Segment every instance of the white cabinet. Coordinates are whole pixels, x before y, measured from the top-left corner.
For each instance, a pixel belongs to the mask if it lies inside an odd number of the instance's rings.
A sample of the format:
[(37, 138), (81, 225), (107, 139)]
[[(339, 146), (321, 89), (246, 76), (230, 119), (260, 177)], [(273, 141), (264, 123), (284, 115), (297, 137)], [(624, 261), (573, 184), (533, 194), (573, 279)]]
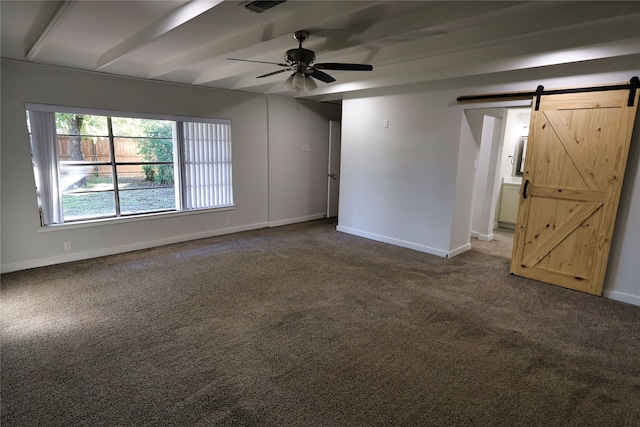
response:
[(501, 225), (511, 226), (511, 227), (515, 226), (517, 215), (519, 196), (520, 184), (514, 183), (503, 183), (502, 186), (501, 199), (498, 220)]

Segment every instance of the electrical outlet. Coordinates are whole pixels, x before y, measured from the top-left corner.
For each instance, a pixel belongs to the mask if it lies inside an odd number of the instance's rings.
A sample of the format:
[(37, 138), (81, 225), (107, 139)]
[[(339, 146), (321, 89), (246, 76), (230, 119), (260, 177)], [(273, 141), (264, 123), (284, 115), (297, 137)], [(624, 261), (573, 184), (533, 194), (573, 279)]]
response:
[(64, 250), (67, 251), (71, 251), (72, 249), (71, 243), (70, 241), (66, 241), (65, 243), (64, 241)]
[(226, 224), (227, 226), (231, 225), (231, 219), (229, 218), (226, 219)]
[(304, 152), (308, 152), (310, 151), (310, 147), (309, 144), (303, 144), (302, 147), (302, 151)]

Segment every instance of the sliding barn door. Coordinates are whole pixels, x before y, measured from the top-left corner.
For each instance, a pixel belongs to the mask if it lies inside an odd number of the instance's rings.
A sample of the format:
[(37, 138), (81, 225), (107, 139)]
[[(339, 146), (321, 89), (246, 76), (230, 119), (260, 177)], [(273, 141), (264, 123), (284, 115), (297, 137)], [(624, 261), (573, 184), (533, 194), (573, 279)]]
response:
[(601, 294), (615, 220), (638, 101), (637, 94), (632, 107), (628, 106), (629, 89), (541, 96), (539, 111), (532, 111), (531, 123), (518, 211), (513, 253), (510, 272), (514, 274), (597, 295)]

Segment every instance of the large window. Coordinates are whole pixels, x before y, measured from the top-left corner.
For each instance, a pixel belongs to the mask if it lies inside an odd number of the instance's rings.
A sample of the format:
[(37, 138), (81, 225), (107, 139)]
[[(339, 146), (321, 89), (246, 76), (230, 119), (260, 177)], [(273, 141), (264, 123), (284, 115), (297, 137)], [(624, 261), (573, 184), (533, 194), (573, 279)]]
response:
[(133, 117), (129, 115), (112, 115), (46, 106), (28, 105), (27, 113), (41, 216), (43, 225), (55, 224), (101, 218), (121, 217), (149, 213), (227, 207), (233, 205), (231, 162), (230, 122), (225, 120), (169, 120), (165, 118)]

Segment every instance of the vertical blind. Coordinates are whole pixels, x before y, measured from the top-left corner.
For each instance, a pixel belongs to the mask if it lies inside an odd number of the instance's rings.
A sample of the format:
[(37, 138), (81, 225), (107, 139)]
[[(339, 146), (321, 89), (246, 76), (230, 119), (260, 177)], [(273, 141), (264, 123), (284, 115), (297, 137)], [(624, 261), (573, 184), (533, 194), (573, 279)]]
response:
[(183, 181), (184, 209), (195, 209), (211, 207), (229, 206), (233, 204), (232, 179), (231, 134), (231, 128), (230, 124), (183, 122), (184, 177)]

